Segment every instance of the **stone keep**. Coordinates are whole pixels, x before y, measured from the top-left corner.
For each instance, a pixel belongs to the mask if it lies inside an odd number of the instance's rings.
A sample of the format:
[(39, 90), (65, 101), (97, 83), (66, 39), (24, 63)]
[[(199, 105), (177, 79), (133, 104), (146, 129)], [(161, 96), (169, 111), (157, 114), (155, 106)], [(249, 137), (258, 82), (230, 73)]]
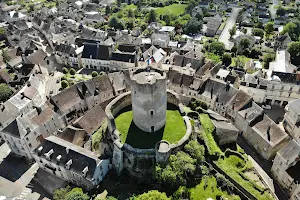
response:
[(142, 130), (146, 132), (153, 132), (157, 131), (162, 128), (165, 124), (166, 120), (167, 100), (166, 83), (166, 73), (160, 70), (148, 67), (145, 69), (138, 69), (130, 73), (131, 82), (132, 104), (133, 116), (133, 120), (136, 126)]

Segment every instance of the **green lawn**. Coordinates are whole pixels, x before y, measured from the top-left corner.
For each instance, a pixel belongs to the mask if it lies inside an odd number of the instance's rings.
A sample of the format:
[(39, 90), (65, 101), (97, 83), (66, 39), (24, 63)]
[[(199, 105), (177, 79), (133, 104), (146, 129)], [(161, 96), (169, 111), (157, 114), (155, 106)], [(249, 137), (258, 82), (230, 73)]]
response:
[(217, 196), (221, 196), (231, 200), (238, 200), (240, 199), (239, 196), (234, 195), (230, 195), (225, 191), (220, 190), (218, 186), (217, 187), (217, 182), (214, 176), (209, 176), (207, 177), (206, 178), (207, 184), (206, 188), (205, 185), (204, 177), (201, 181), (200, 184), (199, 184), (194, 187), (190, 189), (191, 195), (191, 199), (194, 200), (205, 200), (209, 198), (216, 199), (217, 199)]
[(187, 5), (185, 4), (174, 4), (160, 8), (157, 8), (156, 11), (157, 15), (163, 15), (169, 13), (169, 14), (173, 14), (177, 16), (178, 16), (184, 13), (185, 9)]
[(144, 132), (137, 128), (133, 121), (133, 111), (127, 111), (120, 114), (115, 120), (116, 126), (120, 133), (121, 143), (127, 143), (136, 148), (153, 148), (158, 141), (162, 140), (166, 140), (171, 143), (176, 143), (184, 136), (186, 131), (186, 127), (183, 119), (178, 110), (167, 110), (166, 117), (166, 124), (163, 130), (161, 130), (151, 133)]
[(229, 157), (225, 157), (224, 159), (220, 158), (217, 162), (216, 160), (215, 163), (232, 178), (236, 181), (249, 192), (257, 198), (257, 199), (262, 200), (271, 200), (273, 199), (269, 192), (267, 190), (266, 192), (252, 180), (248, 178), (244, 174), (244, 172), (252, 168), (252, 164), (248, 161), (246, 162), (240, 158), (234, 155), (230, 155)]
[(209, 154), (212, 155), (219, 154), (219, 155), (223, 154), (223, 153), (216, 142), (213, 135), (213, 132), (215, 128), (213, 124), (210, 119), (208, 114), (200, 114), (200, 119), (201, 125), (203, 129), (203, 137), (205, 142), (208, 149)]
[(252, 59), (247, 57), (243, 55), (241, 56), (237, 56), (237, 58), (233, 58), (232, 61), (231, 66), (237, 66), (237, 62), (239, 61), (237, 61), (239, 58), (240, 66), (243, 67), (244, 67), (246, 63), (250, 61)]

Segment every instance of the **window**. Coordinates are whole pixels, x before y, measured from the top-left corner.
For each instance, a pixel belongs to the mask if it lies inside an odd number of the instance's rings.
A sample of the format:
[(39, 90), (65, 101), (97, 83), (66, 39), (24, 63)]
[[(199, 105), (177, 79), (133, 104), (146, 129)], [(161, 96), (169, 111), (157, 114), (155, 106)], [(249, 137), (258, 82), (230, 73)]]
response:
[(154, 126), (151, 126), (151, 132), (154, 132)]
[(151, 117), (153, 117), (154, 113), (154, 111), (152, 109), (150, 112)]

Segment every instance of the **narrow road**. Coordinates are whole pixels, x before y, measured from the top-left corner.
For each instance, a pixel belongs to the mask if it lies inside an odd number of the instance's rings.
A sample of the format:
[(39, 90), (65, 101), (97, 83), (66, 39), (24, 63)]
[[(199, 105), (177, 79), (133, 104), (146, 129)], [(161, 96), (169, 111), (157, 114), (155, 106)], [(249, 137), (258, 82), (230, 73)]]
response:
[(219, 38), (219, 42), (223, 42), (225, 44), (225, 48), (228, 50), (229, 50), (233, 47), (234, 43), (229, 41), (230, 37), (229, 30), (232, 29), (236, 22), (238, 15), (242, 8), (235, 8), (237, 7), (233, 8), (231, 14), (229, 18), (227, 19), (226, 24)]
[(276, 17), (276, 15), (277, 9), (275, 8), (278, 4), (278, 0), (273, 0), (273, 4), (271, 6), (270, 4), (269, 10), (271, 14), (272, 19), (275, 19)]

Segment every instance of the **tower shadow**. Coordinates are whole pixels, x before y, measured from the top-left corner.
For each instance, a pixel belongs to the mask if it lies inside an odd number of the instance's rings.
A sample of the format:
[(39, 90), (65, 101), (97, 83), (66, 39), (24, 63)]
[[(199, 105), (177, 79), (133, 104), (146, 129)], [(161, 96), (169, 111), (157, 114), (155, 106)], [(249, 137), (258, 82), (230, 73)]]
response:
[(133, 121), (133, 119), (130, 126), (130, 127), (128, 131), (127, 137), (125, 142), (135, 148), (139, 148), (143, 149), (154, 148), (156, 143), (161, 140), (162, 140), (164, 132), (165, 126), (164, 126), (159, 130), (152, 133), (143, 131), (137, 127)]

